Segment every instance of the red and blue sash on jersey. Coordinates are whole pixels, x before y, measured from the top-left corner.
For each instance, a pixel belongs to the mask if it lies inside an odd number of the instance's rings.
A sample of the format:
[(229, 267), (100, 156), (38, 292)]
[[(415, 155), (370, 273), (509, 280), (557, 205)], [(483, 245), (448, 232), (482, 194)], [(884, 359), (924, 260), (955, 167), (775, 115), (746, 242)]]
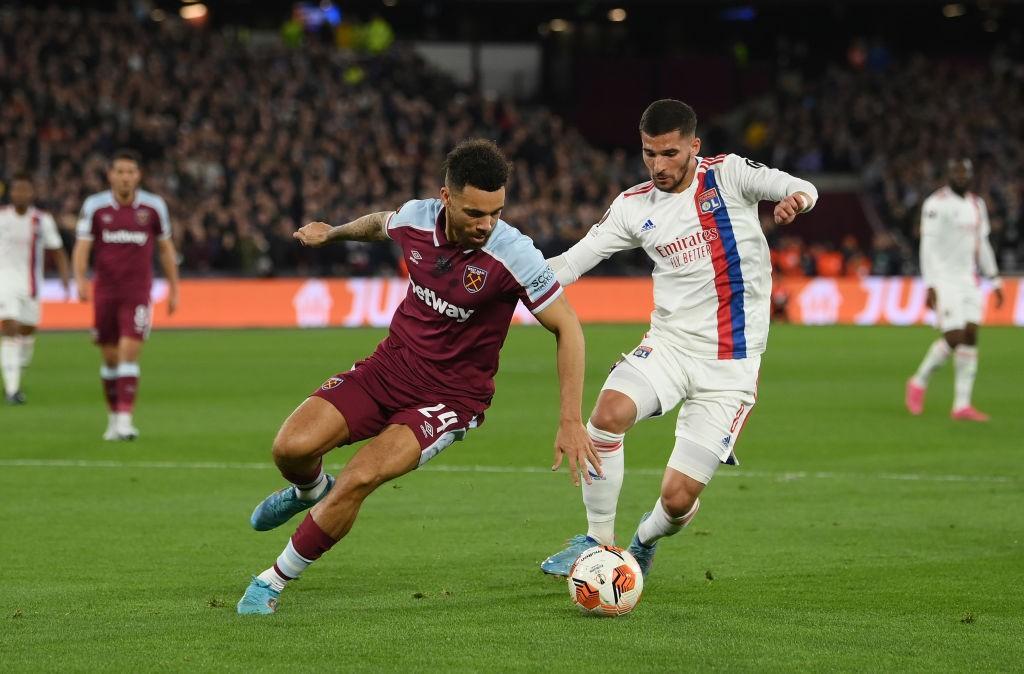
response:
[(741, 359), (746, 357), (744, 294), (744, 285), (739, 254), (730, 217), (715, 176), (714, 169), (709, 169), (697, 175), (698, 183), (695, 198), (696, 208), (705, 239), (711, 244), (712, 262), (715, 274), (715, 286), (718, 299), (717, 322), (719, 347), (718, 359)]

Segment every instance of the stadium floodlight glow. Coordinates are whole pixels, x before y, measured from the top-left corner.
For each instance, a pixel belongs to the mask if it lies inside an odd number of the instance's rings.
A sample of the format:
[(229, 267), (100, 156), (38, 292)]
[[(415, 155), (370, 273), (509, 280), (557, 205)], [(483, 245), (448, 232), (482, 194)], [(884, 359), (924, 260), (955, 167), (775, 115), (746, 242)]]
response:
[(627, 17), (627, 13), (625, 9), (621, 8), (614, 8), (608, 11), (608, 19), (613, 22), (620, 22), (625, 21)]
[(954, 18), (962, 16), (966, 13), (966, 7), (962, 4), (956, 3), (952, 3), (944, 6), (942, 11), (944, 16), (947, 18)]
[(208, 13), (208, 9), (206, 5), (201, 3), (186, 5), (180, 8), (179, 13), (181, 17), (186, 20), (198, 20), (204, 18)]
[(571, 29), (571, 24), (567, 20), (561, 19), (556, 18), (551, 20), (549, 24), (550, 31), (557, 33), (566, 32)]

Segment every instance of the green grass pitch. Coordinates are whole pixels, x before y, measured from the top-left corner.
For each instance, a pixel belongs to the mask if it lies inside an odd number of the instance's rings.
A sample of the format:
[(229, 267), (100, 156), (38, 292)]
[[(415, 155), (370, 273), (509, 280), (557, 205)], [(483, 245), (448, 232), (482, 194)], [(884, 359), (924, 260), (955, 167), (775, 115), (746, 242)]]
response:
[[(742, 467), (724, 467), (705, 493), (703, 510), (689, 529), (662, 543), (642, 601), (634, 613), (619, 619), (585, 618), (571, 606), (565, 584), (540, 574), (537, 563), (585, 526), (582, 504), (566, 473), (548, 472), (557, 413), (553, 339), (540, 328), (513, 328), (503, 353), (497, 395), (484, 426), (418, 471), (385, 486), (368, 500), (352, 533), (288, 589), (276, 616), (239, 618), (234, 607), (250, 577), (272, 563), (294, 527), (256, 534), (246, 521), (254, 504), (283, 483), (269, 462), (269, 446), (280, 421), (322, 380), (369, 352), (383, 333), (377, 330), (157, 332), (145, 349), (137, 421), (143, 436), (134, 443), (105, 443), (97, 354), (84, 334), (42, 334), (25, 385), (29, 406), (0, 409), (0, 671), (240, 671), (505, 670), (564, 671), (803, 670), (916, 671), (1019, 670), (1024, 662), (1024, 488), (1024, 417), (1021, 413), (1022, 333), (1011, 329), (983, 329), (975, 403), (994, 417), (987, 426), (951, 421), (952, 364), (934, 377), (924, 417), (911, 419), (902, 408), (903, 384), (936, 334), (924, 328), (814, 328), (776, 326), (762, 364), (760, 398), (738, 447)], [(672, 442), (674, 415), (640, 424), (626, 439), (627, 472), (617, 523), (619, 542), (628, 543), (638, 517), (653, 503)], [(590, 326), (586, 406), (592, 405), (610, 362), (640, 340), (644, 326)], [(342, 448), (327, 459), (335, 471), (352, 452)]]

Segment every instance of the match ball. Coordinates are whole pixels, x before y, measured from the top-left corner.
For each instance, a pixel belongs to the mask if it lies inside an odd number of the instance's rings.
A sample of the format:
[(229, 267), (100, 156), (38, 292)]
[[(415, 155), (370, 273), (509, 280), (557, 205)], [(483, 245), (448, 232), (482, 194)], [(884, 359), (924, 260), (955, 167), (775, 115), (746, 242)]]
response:
[(568, 588), (573, 602), (582, 612), (604, 616), (619, 616), (630, 612), (639, 602), (643, 588), (643, 577), (639, 564), (628, 551), (614, 546), (595, 546), (584, 551), (573, 564), (568, 579)]

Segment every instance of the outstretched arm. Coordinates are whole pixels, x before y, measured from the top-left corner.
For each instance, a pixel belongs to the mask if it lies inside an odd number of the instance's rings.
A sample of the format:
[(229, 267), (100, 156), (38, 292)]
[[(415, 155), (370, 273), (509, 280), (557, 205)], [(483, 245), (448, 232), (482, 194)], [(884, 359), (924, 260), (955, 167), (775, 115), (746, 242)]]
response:
[(588, 460), (598, 473), (603, 476), (600, 459), (582, 423), (581, 407), (585, 365), (585, 343), (579, 320), (563, 294), (535, 316), (539, 322), (555, 335), (557, 343), (557, 363), (561, 405), (559, 426), (555, 441), (553, 471), (561, 466), (563, 458), (567, 456), (574, 486), (579, 484), (579, 475), (581, 471), (587, 484), (591, 484), (591, 477), (587, 468)]
[(312, 222), (305, 225), (293, 234), (293, 238), (297, 239), (303, 246), (318, 247), (334, 242), (345, 241), (360, 241), (367, 242), (388, 240), (386, 227), (388, 218), (393, 214), (390, 210), (368, 214), (348, 223), (333, 227), (323, 222)]

